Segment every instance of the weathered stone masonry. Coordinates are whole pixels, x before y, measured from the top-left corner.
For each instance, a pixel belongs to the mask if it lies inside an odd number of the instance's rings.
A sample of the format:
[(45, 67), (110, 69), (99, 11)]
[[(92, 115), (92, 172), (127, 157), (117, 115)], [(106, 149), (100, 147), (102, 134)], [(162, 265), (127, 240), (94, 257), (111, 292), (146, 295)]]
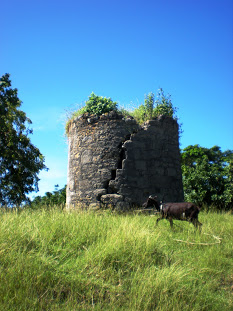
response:
[(123, 209), (141, 205), (147, 199), (149, 195), (157, 195), (160, 200), (167, 201), (183, 201), (183, 191), (178, 137), (178, 125), (176, 121), (168, 117), (161, 117), (157, 119), (145, 122), (144, 126), (139, 126), (133, 118), (124, 118), (123, 116), (114, 112), (99, 117), (86, 114), (72, 121), (68, 131), (69, 150), (67, 196), (67, 208), (87, 207), (91, 208), (111, 206), (118, 209)]

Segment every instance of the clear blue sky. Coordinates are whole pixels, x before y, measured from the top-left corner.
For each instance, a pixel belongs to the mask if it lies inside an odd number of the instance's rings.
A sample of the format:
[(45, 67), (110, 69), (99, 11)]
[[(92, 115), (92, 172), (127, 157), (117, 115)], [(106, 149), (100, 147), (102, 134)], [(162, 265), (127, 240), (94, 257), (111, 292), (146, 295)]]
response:
[(156, 93), (158, 88), (162, 87), (166, 93), (171, 94), (173, 105), (178, 107), (178, 114), (184, 132), (181, 138), (181, 148), (198, 143), (204, 147), (220, 146), (222, 150), (233, 149), (233, 0), (116, 0), (68, 0), (64, 1), (54, 0), (8, 0), (1, 3), (0, 19), (1, 23), (0, 58), (0, 75), (10, 73), (13, 87), (18, 88), (20, 98), (23, 102), (21, 108), (33, 122), (32, 127), (34, 132), (30, 139), (40, 150), (45, 157), (46, 164), (51, 170), (40, 173), (39, 195), (43, 195), (46, 191), (53, 191), (56, 183), (62, 188), (66, 183), (67, 173), (67, 146), (64, 130), (66, 112), (77, 109), (77, 105), (85, 102), (92, 91), (101, 96), (110, 97), (124, 107), (137, 107), (144, 99), (144, 95), (152, 91)]

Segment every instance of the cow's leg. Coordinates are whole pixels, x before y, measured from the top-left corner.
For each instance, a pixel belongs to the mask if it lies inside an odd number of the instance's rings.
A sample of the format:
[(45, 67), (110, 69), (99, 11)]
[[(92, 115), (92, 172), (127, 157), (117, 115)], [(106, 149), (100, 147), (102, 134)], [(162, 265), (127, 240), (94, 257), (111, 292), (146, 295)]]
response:
[(171, 228), (173, 228), (173, 222), (172, 218), (167, 219), (169, 220)]
[(197, 219), (197, 225), (199, 228), (200, 231), (202, 227), (202, 223), (200, 223)]
[(157, 219), (156, 224), (157, 225), (160, 220), (164, 219), (165, 218), (161, 217)]
[(194, 218), (196, 219), (193, 219), (191, 220), (192, 224), (196, 227), (194, 228), (199, 228), (200, 231), (202, 224), (197, 220), (199, 219)]

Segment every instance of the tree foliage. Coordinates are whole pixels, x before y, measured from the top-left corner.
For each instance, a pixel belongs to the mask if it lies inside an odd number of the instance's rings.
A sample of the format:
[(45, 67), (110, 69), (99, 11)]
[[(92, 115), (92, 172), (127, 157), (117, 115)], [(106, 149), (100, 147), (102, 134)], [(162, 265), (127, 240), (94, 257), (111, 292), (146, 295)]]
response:
[(195, 202), (200, 205), (213, 206), (219, 209), (229, 209), (233, 207), (233, 151), (229, 150), (222, 152), (219, 146), (215, 146), (209, 149), (201, 147), (198, 145), (191, 145), (182, 150), (182, 163), (183, 183), (185, 195), (185, 200)]
[(40, 152), (30, 141), (28, 135), (32, 134), (32, 130), (27, 126), (32, 123), (25, 113), (19, 109), (21, 102), (18, 97), (18, 90), (11, 88), (10, 74), (5, 74), (0, 79), (0, 206), (8, 205), (9, 206), (18, 205), (27, 200), (27, 194), (32, 191), (38, 190), (38, 175), (39, 171), (46, 168), (44, 164), (44, 158)]

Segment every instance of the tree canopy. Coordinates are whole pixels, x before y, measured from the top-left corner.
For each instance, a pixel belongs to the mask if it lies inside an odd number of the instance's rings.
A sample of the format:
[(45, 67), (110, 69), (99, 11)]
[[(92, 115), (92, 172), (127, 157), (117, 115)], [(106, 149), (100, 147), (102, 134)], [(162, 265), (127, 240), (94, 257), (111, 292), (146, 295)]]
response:
[(190, 145), (182, 150), (182, 163), (183, 183), (185, 196), (185, 200), (195, 202), (202, 206), (204, 205), (209, 207), (214, 206), (219, 209), (229, 209), (233, 207), (233, 150), (227, 150), (222, 152), (219, 146), (215, 146), (209, 149), (196, 145)]
[(21, 105), (21, 101), (18, 97), (18, 90), (11, 88), (10, 74), (5, 74), (0, 79), (0, 206), (10, 206), (19, 205), (23, 202), (27, 201), (27, 195), (29, 192), (38, 190), (38, 175), (39, 171), (46, 168), (43, 155), (40, 153), (39, 149), (32, 144), (28, 135), (32, 134), (32, 130), (28, 126), (32, 123), (25, 113), (19, 109)]

